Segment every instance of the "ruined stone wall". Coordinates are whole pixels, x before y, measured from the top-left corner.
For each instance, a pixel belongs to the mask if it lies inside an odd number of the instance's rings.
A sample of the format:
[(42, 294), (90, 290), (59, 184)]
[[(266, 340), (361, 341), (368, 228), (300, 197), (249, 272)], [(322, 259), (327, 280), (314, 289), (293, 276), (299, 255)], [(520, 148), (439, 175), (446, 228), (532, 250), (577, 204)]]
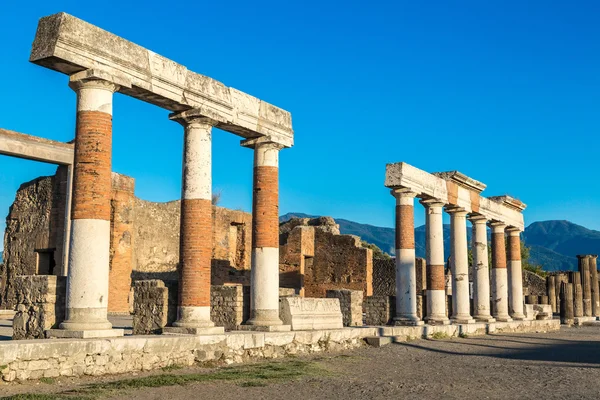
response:
[(347, 289), (354, 290), (360, 290), (367, 296), (372, 294), (372, 250), (362, 247), (359, 237), (339, 234), (339, 227), (332, 218), (326, 217), (312, 219), (304, 218), (295, 218), (285, 223), (280, 226), (280, 285), (286, 287), (294, 287), (300, 289), (300, 294), (309, 297), (325, 297), (327, 290)]
[(546, 279), (532, 272), (523, 269), (523, 290), (525, 295), (538, 296), (542, 296), (547, 294), (546, 283)]
[(15, 277), (21, 275), (33, 275), (37, 274), (38, 256), (36, 250), (41, 251), (43, 256), (48, 258), (48, 263), (53, 266), (53, 274), (59, 273), (62, 267), (62, 231), (60, 235), (56, 233), (63, 230), (64, 221), (64, 200), (60, 202), (60, 197), (64, 197), (65, 186), (61, 184), (60, 176), (64, 173), (64, 167), (59, 167), (59, 178), (51, 177), (41, 177), (21, 185), (17, 192), (13, 203), (6, 218), (6, 225), (4, 241), (3, 265), (0, 270), (0, 308), (14, 308), (16, 304), (15, 294), (12, 286)]

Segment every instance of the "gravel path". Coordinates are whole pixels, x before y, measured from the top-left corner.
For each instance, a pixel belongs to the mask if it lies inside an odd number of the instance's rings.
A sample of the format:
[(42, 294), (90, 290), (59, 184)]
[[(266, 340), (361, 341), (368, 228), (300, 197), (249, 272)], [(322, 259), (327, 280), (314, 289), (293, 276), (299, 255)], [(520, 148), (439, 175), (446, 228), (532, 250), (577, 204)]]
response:
[[(188, 385), (137, 389), (133, 391), (116, 393), (111, 399), (206, 399), (237, 400), (246, 398), (259, 399), (384, 399), (394, 398), (437, 399), (569, 399), (600, 399), (600, 328), (596, 327), (564, 328), (559, 332), (544, 334), (506, 334), (439, 340), (417, 340), (403, 344), (393, 344), (380, 348), (364, 348), (335, 355), (316, 355), (298, 360), (312, 360), (324, 373), (281, 382), (269, 382), (263, 387), (244, 387), (234, 382), (193, 383)], [(23, 393), (57, 391), (49, 385), (27, 383), (23, 385), (8, 385), (9, 389), (19, 388), (12, 393)], [(75, 387), (77, 380), (62, 383), (62, 390)], [(199, 368), (190, 368), (177, 373), (198, 372)]]

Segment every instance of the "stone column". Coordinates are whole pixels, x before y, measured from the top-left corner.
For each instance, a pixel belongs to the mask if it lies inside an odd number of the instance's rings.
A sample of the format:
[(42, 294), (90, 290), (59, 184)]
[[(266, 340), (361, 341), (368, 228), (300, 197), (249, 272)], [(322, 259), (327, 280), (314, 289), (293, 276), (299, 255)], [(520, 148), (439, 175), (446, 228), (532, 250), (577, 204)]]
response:
[(284, 326), (279, 316), (279, 231), (278, 208), (278, 156), (282, 146), (272, 142), (263, 141), (259, 140), (242, 144), (254, 148), (254, 171), (252, 221), (252, 253), (250, 317), (243, 329), (254, 330), (290, 330), (289, 326)]
[(591, 276), (590, 272), (589, 263), (590, 257), (587, 255), (577, 255), (578, 259), (578, 266), (581, 276), (583, 299), (583, 308), (584, 316), (588, 317), (592, 315), (592, 306), (591, 283)]
[(573, 285), (574, 299), (574, 317), (583, 317), (583, 297), (581, 281), (580, 277), (581, 275), (580, 273), (572, 270), (569, 274), (569, 282)]
[(591, 255), (589, 262), (589, 266), (591, 274), (591, 280), (592, 302), (592, 316), (596, 317), (600, 316), (600, 290), (598, 278), (597, 261), (597, 255)]
[(60, 324), (60, 329), (49, 330), (47, 334), (51, 337), (102, 337), (123, 335), (123, 329), (113, 329), (107, 318), (110, 245), (112, 130), (112, 104), (113, 94), (120, 86), (108, 81), (92, 77), (85, 72), (71, 76), (69, 85), (77, 94), (77, 114), (74, 163), (74, 175), (71, 212), (71, 231), (67, 285), (66, 320)]
[(557, 313), (556, 294), (555, 285), (556, 287), (555, 279), (556, 279), (554, 275), (551, 275), (547, 277), (546, 282), (547, 293), (548, 297), (552, 310), (553, 313)]
[(520, 236), (520, 231), (517, 229), (512, 227), (507, 230), (509, 242), (508, 245), (508, 266), (509, 288), (509, 314), (513, 320), (524, 320), (526, 317), (524, 313), (523, 288), (522, 281), (521, 251)]
[(419, 325), (423, 324), (417, 314), (415, 245), (414, 238), (414, 199), (417, 194), (406, 189), (393, 189), (391, 192), (396, 199), (395, 230), (395, 247), (396, 255), (395, 259), (396, 271), (396, 315), (394, 319), (396, 325)]
[(453, 279), (452, 282), (452, 304), (453, 312), (451, 318), (452, 322), (462, 324), (475, 323), (470, 314), (469, 280), (468, 267), (468, 247), (466, 225), (466, 211), (454, 208), (446, 208), (451, 217), (451, 267)]
[(561, 324), (572, 325), (574, 322), (574, 313), (573, 290), (573, 285), (569, 283), (563, 282), (561, 283), (560, 298), (560, 314)]
[(492, 229), (492, 306), (492, 315), (497, 321), (504, 322), (512, 321), (508, 313), (508, 290), (507, 275), (506, 258), (505, 235), (505, 229), (506, 225), (500, 222), (492, 222), (489, 224)]
[(449, 322), (446, 312), (445, 276), (444, 265), (444, 250), (442, 210), (444, 203), (437, 200), (422, 200), (421, 203), (425, 207), (426, 217), (426, 282), (427, 291), (426, 295), (427, 301), (425, 321), (429, 324), (448, 324)]
[(495, 322), (495, 319), (491, 316), (490, 303), (490, 275), (488, 257), (488, 246), (486, 218), (480, 215), (473, 215), (469, 218), (472, 224), (472, 244), (473, 266), (474, 292), (473, 296), (474, 310), (474, 319), (483, 322)]
[(66, 168), (65, 203), (65, 215), (64, 219), (63, 232), (62, 255), (60, 276), (67, 276), (68, 272), (70, 240), (71, 228), (71, 208), (73, 184), (73, 172), (74, 168), (73, 165), (68, 165)]
[(178, 315), (172, 327), (163, 328), (165, 333), (213, 334), (223, 332), (223, 327), (215, 327), (210, 316), (210, 299), (212, 244), (212, 173), (211, 150), (213, 121), (201, 116), (192, 111), (173, 115), (169, 118), (180, 123), (184, 128), (184, 140), (180, 229), (180, 247)]

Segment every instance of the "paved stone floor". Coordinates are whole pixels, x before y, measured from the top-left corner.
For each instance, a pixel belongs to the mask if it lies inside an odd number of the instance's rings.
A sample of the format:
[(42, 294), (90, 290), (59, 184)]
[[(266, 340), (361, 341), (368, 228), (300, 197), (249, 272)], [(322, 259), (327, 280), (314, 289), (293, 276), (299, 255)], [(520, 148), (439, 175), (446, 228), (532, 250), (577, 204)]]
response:
[[(316, 366), (320, 372), (274, 382), (268, 381), (261, 387), (248, 387), (235, 381), (208, 382), (159, 387), (145, 387), (103, 393), (100, 397), (115, 399), (236, 399), (244, 398), (267, 399), (291, 398), (314, 399), (387, 399), (391, 398), (498, 399), (516, 398), (521, 399), (600, 399), (600, 327), (577, 328), (564, 328), (559, 332), (543, 334), (503, 334), (474, 337), (433, 340), (417, 340), (401, 344), (393, 344), (380, 348), (363, 348), (339, 354), (320, 354), (283, 361), (283, 363), (305, 360)], [(0, 393), (7, 395), (22, 393), (62, 393), (94, 383), (151, 376), (160, 376), (168, 373), (159, 371), (107, 378), (59, 379), (51, 383), (27, 382), (20, 384), (0, 384)], [(167, 374), (211, 373), (207, 369), (187, 368)]]

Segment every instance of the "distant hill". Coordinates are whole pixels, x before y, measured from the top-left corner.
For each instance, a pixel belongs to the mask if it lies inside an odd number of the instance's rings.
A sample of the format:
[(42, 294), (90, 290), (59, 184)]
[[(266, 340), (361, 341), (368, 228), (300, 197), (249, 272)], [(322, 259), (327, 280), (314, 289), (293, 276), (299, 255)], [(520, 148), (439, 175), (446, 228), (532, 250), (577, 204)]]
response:
[[(539, 264), (547, 271), (566, 270), (577, 270), (577, 254), (600, 254), (600, 232), (588, 229), (582, 226), (566, 221), (542, 221), (533, 223), (526, 228), (523, 235), (524, 243), (531, 248), (530, 255), (530, 263)], [(342, 234), (350, 234), (360, 236), (363, 240), (376, 245), (386, 252), (392, 254), (394, 253), (394, 230), (390, 228), (378, 227), (342, 219), (336, 219)], [(415, 241), (416, 253), (418, 257), (425, 257), (425, 225), (415, 228)], [(449, 254), (450, 238), (450, 225), (444, 225), (444, 247), (446, 258)], [(312, 218), (317, 217), (301, 213), (289, 213), (280, 217), (281, 223), (293, 217), (306, 218)], [(469, 242), (471, 239), (471, 229), (467, 230)]]

